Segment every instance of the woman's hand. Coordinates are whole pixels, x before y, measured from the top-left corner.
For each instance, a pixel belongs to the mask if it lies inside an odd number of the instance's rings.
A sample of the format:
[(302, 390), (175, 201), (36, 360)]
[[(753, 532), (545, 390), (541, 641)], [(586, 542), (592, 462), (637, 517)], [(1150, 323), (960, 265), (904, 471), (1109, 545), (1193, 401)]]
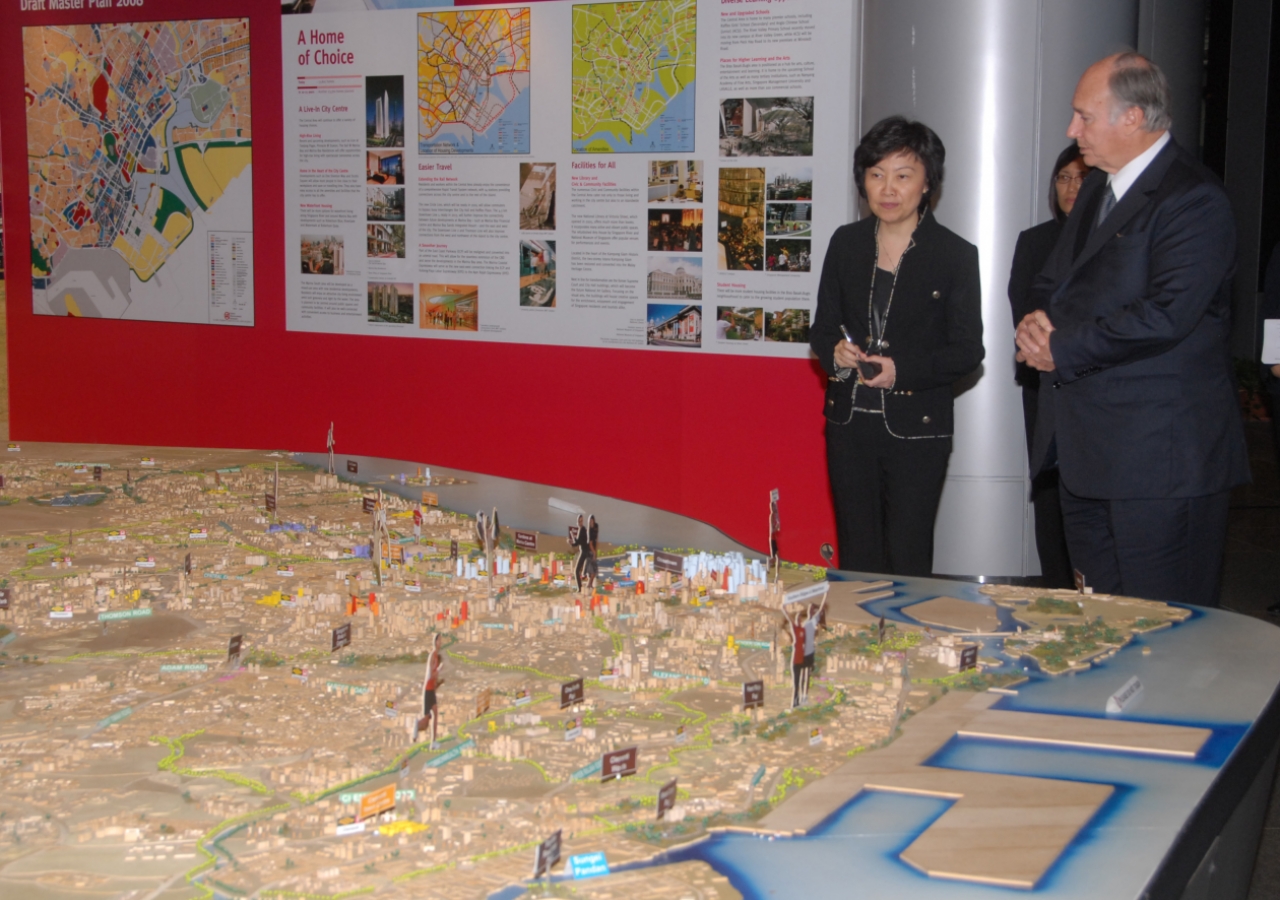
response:
[(834, 359), (836, 367), (848, 369), (855, 367), (857, 362), (866, 358), (858, 346), (848, 341), (841, 340), (835, 346)]
[(862, 354), (862, 360), (878, 364), (882, 367), (880, 373), (872, 379), (863, 383), (872, 388), (892, 389), (896, 381), (896, 367), (892, 358), (886, 356)]

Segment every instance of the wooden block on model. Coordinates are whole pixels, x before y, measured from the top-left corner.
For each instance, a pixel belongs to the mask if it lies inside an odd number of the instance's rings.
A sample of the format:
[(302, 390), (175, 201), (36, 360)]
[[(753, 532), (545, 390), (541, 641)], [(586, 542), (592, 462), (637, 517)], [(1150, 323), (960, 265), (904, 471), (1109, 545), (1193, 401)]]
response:
[(944, 596), (917, 603), (904, 608), (903, 612), (915, 619), (926, 624), (956, 629), (967, 632), (988, 633), (994, 632), (1000, 625), (995, 605), (966, 601), (952, 597)]
[(1031, 889), (1114, 791), (1111, 785), (950, 769), (924, 763), (956, 735), (1177, 755), (1194, 755), (1209, 737), (1207, 729), (989, 709), (1001, 698), (998, 694), (952, 691), (904, 723), (901, 736), (889, 745), (854, 758), (827, 777), (808, 784), (761, 820), (761, 828), (787, 834), (808, 832), (864, 789), (953, 799), (954, 804), (901, 853), (902, 860), (933, 877)]

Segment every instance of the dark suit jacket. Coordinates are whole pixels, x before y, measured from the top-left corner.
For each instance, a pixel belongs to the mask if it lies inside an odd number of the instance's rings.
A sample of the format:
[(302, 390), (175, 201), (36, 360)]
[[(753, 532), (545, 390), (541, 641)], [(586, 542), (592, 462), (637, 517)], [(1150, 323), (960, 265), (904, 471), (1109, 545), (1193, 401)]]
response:
[[(884, 334), (889, 346), (885, 354), (894, 360), (897, 375), (894, 390), (885, 392), (884, 411), (889, 432), (900, 437), (949, 437), (953, 432), (952, 384), (975, 369), (983, 358), (980, 279), (977, 248), (938, 223), (932, 213), (925, 213), (900, 264)], [(838, 381), (834, 361), (835, 345), (844, 339), (839, 327), (843, 322), (853, 340), (865, 349), (872, 276), (876, 265), (875, 218), (870, 217), (841, 227), (832, 235), (823, 266), (810, 344), (829, 377), (823, 411), (830, 422), (843, 425), (851, 421), (855, 390), (874, 391), (857, 385), (854, 377)]]
[[(1025, 316), (1034, 311), (1035, 307), (1031, 305), (1031, 290), (1035, 279), (1049, 258), (1063, 229), (1063, 222), (1055, 218), (1021, 232), (1018, 237), (1014, 253), (1008, 287), (1008, 292), (1015, 329)], [(1039, 372), (1024, 363), (1017, 363), (1015, 379), (1021, 386), (1039, 388)]]
[(1223, 491), (1250, 479), (1229, 350), (1231, 280), (1235, 265), (1235, 224), (1228, 199), (1218, 179), (1171, 140), (1119, 201), (1100, 228), (1092, 228), (1108, 176), (1098, 169), (1088, 176), (1052, 256), (1033, 287), (1033, 306), (1047, 311), (1055, 329), (1049, 341), (1057, 371), (1042, 374), (1032, 468), (1035, 473), (1053, 464), (1055, 447), (1062, 482), (1077, 496), (1100, 499), (1193, 497)]

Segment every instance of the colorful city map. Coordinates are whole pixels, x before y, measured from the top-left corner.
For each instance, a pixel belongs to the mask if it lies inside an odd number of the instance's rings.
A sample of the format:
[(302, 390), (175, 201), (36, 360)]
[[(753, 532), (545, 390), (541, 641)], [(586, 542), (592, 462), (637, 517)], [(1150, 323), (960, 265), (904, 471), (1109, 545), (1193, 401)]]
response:
[(572, 89), (572, 146), (574, 152), (691, 152), (694, 148), (694, 127), (697, 0), (649, 0), (645, 2), (596, 3), (573, 6)]
[(424, 153), (470, 153), (489, 154), (530, 152), (530, 9), (518, 8), (420, 14), (418, 18), (418, 68), (419, 152)]
[[(219, 251), (225, 234), (245, 236), (252, 230), (251, 181), (251, 132), (248, 19), (231, 19), (30, 27), (23, 30), (27, 117), (34, 309), (36, 313), (252, 324), (252, 310), (218, 289)], [(231, 245), (244, 246), (243, 238), (232, 237)]]

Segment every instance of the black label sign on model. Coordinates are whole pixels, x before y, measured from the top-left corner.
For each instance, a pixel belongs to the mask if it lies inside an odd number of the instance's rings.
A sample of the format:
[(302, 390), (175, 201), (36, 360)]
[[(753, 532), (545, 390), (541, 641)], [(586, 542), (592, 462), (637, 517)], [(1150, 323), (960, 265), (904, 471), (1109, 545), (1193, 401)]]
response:
[(518, 550), (536, 551), (537, 547), (537, 537), (536, 533), (525, 532), (521, 531), (515, 531), (514, 534), (515, 545)]
[(103, 471), (102, 466), (98, 465), (94, 466), (93, 473), (93, 480), (96, 482), (101, 482), (102, 480)]
[(265, 506), (268, 512), (273, 512), (277, 509), (276, 497), (273, 493), (265, 493)]
[(533, 879), (538, 879), (544, 874), (550, 874), (550, 869), (560, 861), (561, 847), (561, 830), (557, 830), (537, 846), (536, 851)]
[(976, 668), (978, 655), (978, 648), (975, 644), (964, 648), (961, 652), (960, 656), (959, 671), (964, 671)]
[(348, 473), (354, 474), (358, 473), (358, 462), (354, 460), (346, 460), (346, 469)]
[(659, 571), (665, 571), (677, 574), (682, 574), (684, 570), (684, 557), (678, 554), (659, 551), (654, 552), (654, 566)]
[(241, 651), (243, 643), (243, 634), (238, 634), (231, 637), (228, 644), (228, 663), (237, 659)]
[(455, 560), (458, 558), (459, 550), (459, 545), (457, 540), (451, 540), (450, 545), (450, 560)]
[(572, 681), (562, 684), (560, 695), (560, 708), (563, 709), (583, 703), (584, 697), (584, 681), (581, 677)]
[(186, 553), (184, 560), (184, 574), (188, 575), (192, 574), (194, 565), (192, 555), (191, 553)]
[(764, 706), (764, 680), (750, 681), (743, 684), (743, 711)]
[(375, 511), (377, 507), (377, 498), (366, 496), (362, 498), (362, 510), (366, 513), (371, 513)]
[(601, 782), (635, 775), (637, 770), (638, 756), (638, 748), (633, 746), (622, 750), (606, 753), (602, 756), (601, 777)]
[(0, 588), (0, 610), (6, 610), (10, 608), (11, 598), (11, 589), (7, 588)]
[(674, 807), (677, 797), (677, 780), (673, 779), (662, 787), (657, 796), (657, 819), (660, 820), (664, 819), (665, 813)]
[(346, 623), (332, 630), (331, 641), (331, 653), (351, 644), (351, 623)]

